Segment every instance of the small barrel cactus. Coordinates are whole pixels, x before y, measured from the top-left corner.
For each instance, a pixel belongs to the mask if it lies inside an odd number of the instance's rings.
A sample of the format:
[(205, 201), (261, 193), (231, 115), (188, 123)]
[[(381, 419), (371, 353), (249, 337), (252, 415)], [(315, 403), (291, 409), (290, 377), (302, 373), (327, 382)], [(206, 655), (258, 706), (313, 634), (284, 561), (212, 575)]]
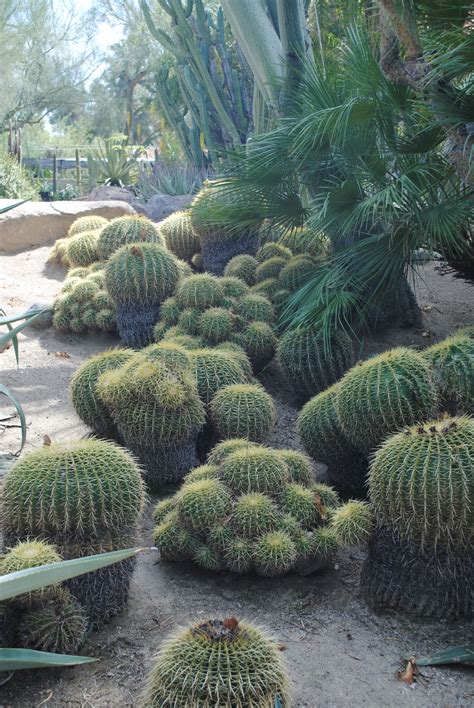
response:
[(377, 451), (372, 460), (369, 480), (371, 501), (376, 522), (369, 544), (369, 552), (362, 574), (362, 590), (370, 605), (392, 607), (422, 615), (441, 617), (472, 617), (474, 606), (474, 421), (466, 417), (447, 417), (409, 427), (387, 439)]
[(254, 256), (242, 254), (232, 258), (227, 264), (224, 272), (226, 276), (237, 277), (249, 286), (253, 286), (256, 282), (256, 271), (258, 266), (258, 262)]
[(251, 293), (241, 298), (236, 304), (235, 311), (240, 321), (245, 324), (249, 324), (255, 321), (260, 321), (268, 324), (272, 324), (275, 318), (275, 314), (273, 306), (269, 299), (264, 296)]
[(287, 259), (277, 256), (273, 257), (265, 260), (259, 264), (256, 270), (256, 282), (258, 283), (270, 278), (278, 278), (281, 271), (287, 264)]
[(199, 240), (192, 227), (190, 215), (186, 212), (179, 211), (172, 214), (158, 224), (159, 230), (164, 237), (168, 249), (179, 258), (184, 260), (190, 262), (194, 254), (198, 253), (200, 246)]
[(183, 280), (180, 284), (177, 291), (176, 298), (178, 304), (181, 309), (191, 308), (200, 310), (204, 310), (209, 307), (215, 307), (219, 306), (221, 301), (224, 297), (224, 291), (219, 279), (208, 273), (193, 275)]
[(438, 395), (431, 368), (421, 354), (407, 348), (399, 347), (362, 362), (348, 371), (340, 381), (336, 404), (338, 419), (345, 436), (358, 448), (367, 454), (390, 434), (417, 421), (435, 416), (438, 411)]
[(117, 250), (123, 246), (136, 243), (153, 243), (166, 248), (165, 240), (156, 224), (143, 216), (125, 216), (114, 219), (107, 224), (101, 231), (97, 245), (98, 254), (100, 259), (105, 261)]
[(149, 676), (143, 703), (148, 708), (162, 708), (176, 706), (183, 708), (213, 706), (251, 708), (289, 708), (290, 704), (288, 675), (276, 642), (259, 628), (231, 617), (226, 619), (207, 619), (187, 628), (180, 628), (174, 632), (163, 642)]
[(76, 371), (71, 379), (70, 386), (71, 399), (76, 412), (85, 424), (89, 426), (96, 435), (105, 439), (118, 440), (119, 435), (115, 424), (108, 408), (99, 397), (97, 390), (97, 383), (101, 374), (118, 368), (124, 364), (133, 354), (131, 350), (121, 349), (114, 349), (101, 353), (84, 362)]
[[(27, 540), (16, 543), (3, 557), (0, 562), (0, 574), (5, 575), (40, 566), (58, 562), (62, 560), (60, 555), (54, 546), (43, 541), (35, 540)], [(15, 597), (14, 603), (24, 609), (30, 608), (46, 602), (55, 596), (58, 587), (56, 583), (28, 593), (23, 594)]]
[(231, 313), (223, 308), (213, 307), (206, 310), (201, 315), (198, 323), (197, 332), (203, 339), (212, 344), (216, 344), (226, 340), (230, 337), (233, 326), (233, 319)]
[(440, 395), (440, 409), (451, 414), (464, 413), (469, 414), (474, 412), (474, 338), (460, 334), (456, 334), (430, 347), (423, 352), (424, 358), (430, 363), (433, 368), (434, 379)]
[(233, 337), (234, 341), (242, 347), (248, 356), (252, 365), (254, 373), (257, 373), (270, 363), (275, 353), (277, 339), (271, 326), (265, 322), (255, 321), (246, 326), (242, 332), (238, 333)]
[(285, 332), (278, 343), (276, 356), (278, 364), (295, 391), (301, 396), (306, 398), (327, 388), (336, 382), (354, 363), (354, 349), (350, 338), (343, 330), (334, 335), (330, 342), (325, 341), (320, 331), (311, 329), (296, 329)]
[(109, 223), (107, 219), (98, 215), (93, 215), (89, 216), (85, 216), (75, 219), (69, 228), (67, 236), (72, 237), (81, 233), (99, 230), (106, 226)]
[(248, 376), (238, 359), (231, 351), (204, 348), (190, 351), (191, 357), (191, 367), (194, 374), (199, 395), (205, 404), (209, 404), (218, 390), (225, 386), (247, 382)]
[[(129, 454), (115, 444), (92, 439), (51, 445), (31, 453), (14, 464), (6, 475), (2, 498), (3, 506), (4, 534), (8, 543), (10, 539), (44, 538), (55, 544), (62, 556), (69, 558), (132, 546), (137, 525), (144, 504), (144, 490), (139, 468)], [(100, 625), (122, 610), (126, 602), (131, 575), (134, 565), (132, 559), (68, 581), (68, 587), (86, 611), (92, 624)]]
[(146, 470), (146, 480), (150, 486), (155, 487), (179, 481), (187, 471), (196, 464), (196, 437), (204, 422), (204, 407), (199, 398), (195, 381), (189, 368), (189, 359), (186, 350), (178, 346), (163, 347), (159, 344), (144, 350), (133, 357), (120, 368), (100, 376), (97, 388), (100, 397), (110, 408), (120, 432), (126, 444), (139, 459)]
[(365, 495), (366, 479), (368, 468), (367, 458), (347, 439), (342, 430), (337, 416), (336, 403), (340, 384), (335, 384), (314, 397), (304, 405), (298, 417), (298, 432), (305, 448), (309, 455), (316, 461), (327, 465), (330, 483), (343, 494)]
[(290, 260), (280, 271), (278, 277), (278, 289), (282, 289), (294, 292), (307, 282), (311, 276), (315, 273), (317, 267), (314, 260), (306, 256), (298, 256)]
[(262, 263), (272, 258), (276, 257), (289, 261), (292, 257), (292, 253), (290, 249), (283, 245), (275, 242), (267, 242), (261, 246), (256, 255), (256, 258), (259, 263)]
[(276, 411), (272, 398), (260, 385), (247, 383), (227, 386), (219, 390), (210, 403), (211, 420), (220, 438), (244, 438), (257, 442), (263, 442), (270, 432), (275, 421)]
[(180, 278), (180, 274), (176, 258), (162, 247), (153, 243), (142, 243), (122, 247), (111, 256), (106, 267), (106, 288), (115, 306), (117, 324), (121, 338), (125, 345), (134, 348), (140, 348), (153, 340), (153, 326), (158, 319), (161, 302), (172, 294)]
[(231, 217), (228, 224), (217, 222), (216, 216), (222, 208), (232, 209), (233, 205), (224, 190), (207, 186), (198, 193), (193, 202), (191, 209), (191, 218), (192, 226), (200, 241), (204, 270), (223, 276), (227, 263), (235, 256), (239, 254), (255, 255), (260, 245), (260, 239), (259, 226), (250, 226), (237, 232), (232, 225)]
[(76, 653), (82, 645), (85, 640), (87, 632), (87, 620), (84, 612), (65, 587), (57, 590), (53, 597), (41, 604), (30, 609), (21, 616), (18, 632), (21, 646), (36, 650), (57, 653)]
[(74, 267), (84, 267), (89, 265), (98, 260), (97, 241), (98, 243), (98, 232), (94, 231), (86, 231), (75, 236), (68, 240), (66, 250), (67, 261)]
[(224, 292), (224, 296), (228, 298), (241, 298), (249, 293), (249, 287), (244, 281), (237, 277), (233, 276), (225, 276), (221, 278), (220, 283), (222, 287)]

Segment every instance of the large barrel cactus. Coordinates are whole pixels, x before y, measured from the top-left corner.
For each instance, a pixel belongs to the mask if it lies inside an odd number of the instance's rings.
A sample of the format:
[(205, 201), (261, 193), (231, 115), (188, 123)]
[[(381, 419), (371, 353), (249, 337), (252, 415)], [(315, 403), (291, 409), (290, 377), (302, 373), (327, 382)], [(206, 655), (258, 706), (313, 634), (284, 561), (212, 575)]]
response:
[[(196, 195), (191, 208), (191, 219), (194, 232), (198, 235), (200, 243), (204, 269), (218, 275), (222, 275), (228, 262), (235, 256), (241, 254), (255, 255), (260, 245), (259, 225), (252, 226), (236, 231), (232, 224), (231, 214), (233, 205), (223, 189), (212, 187), (205, 187)], [(222, 217), (223, 210), (228, 210), (229, 215), (228, 224)], [(233, 275), (238, 273), (227, 273)]]
[(200, 242), (192, 227), (190, 215), (186, 212), (175, 212), (159, 223), (158, 225), (160, 232), (164, 237), (168, 249), (172, 252), (179, 258), (190, 263), (193, 256), (200, 251)]
[(450, 414), (465, 413), (474, 413), (474, 338), (458, 333), (430, 347), (423, 352), (423, 356), (432, 365), (434, 378), (440, 394), (440, 408)]
[(107, 260), (113, 253), (124, 245), (136, 243), (153, 243), (165, 247), (165, 240), (158, 228), (153, 222), (146, 218), (134, 215), (119, 217), (109, 222), (102, 230), (99, 237), (97, 245), (98, 256), (102, 260)]
[(154, 665), (150, 673), (143, 703), (148, 708), (164, 708), (169, 707), (192, 708), (216, 706), (242, 708), (288, 708), (290, 704), (288, 675), (278, 647), (275, 641), (257, 627), (231, 617), (226, 619), (206, 619), (188, 628), (179, 628), (164, 641), (156, 657)]
[(374, 455), (370, 471), (370, 495), (376, 523), (369, 545), (369, 553), (362, 572), (362, 591), (370, 605), (391, 607), (425, 616), (448, 617), (473, 616), (474, 601), (474, 421), (466, 417), (448, 417), (409, 427), (387, 439)]
[(114, 303), (119, 334), (125, 345), (134, 348), (140, 348), (153, 341), (153, 327), (159, 317), (160, 303), (171, 295), (176, 287), (180, 278), (180, 270), (175, 256), (162, 247), (152, 243), (143, 243), (124, 246), (114, 253), (108, 261), (105, 274), (107, 291)]
[[(6, 476), (2, 497), (3, 527), (6, 543), (35, 538), (45, 539), (53, 543), (64, 558), (72, 558), (134, 546), (137, 525), (144, 504), (144, 489), (139, 468), (130, 454), (113, 443), (90, 439), (50, 445), (31, 453), (15, 463)], [(68, 581), (68, 587), (86, 611), (92, 624), (101, 625), (122, 610), (127, 600), (129, 584), (134, 565), (132, 560), (127, 560)]]
[(363, 452), (368, 453), (378, 445), (389, 435), (405, 426), (437, 415), (439, 403), (437, 390), (430, 365), (421, 354), (407, 348), (400, 347), (388, 351), (360, 363), (347, 372), (341, 380), (336, 403), (338, 419), (345, 436), (358, 448)]
[(307, 402), (298, 416), (298, 432), (306, 450), (315, 461), (328, 465), (328, 474), (331, 484), (343, 494), (358, 495), (364, 495), (366, 491), (366, 479), (368, 467), (368, 462), (365, 456), (347, 439), (342, 430), (338, 418), (336, 408), (336, 402), (340, 384), (336, 383)]
[(137, 354), (120, 368), (102, 375), (99, 379), (97, 389), (100, 397), (110, 408), (119, 431), (128, 448), (137, 456), (145, 469), (147, 482), (152, 487), (178, 482), (197, 462), (196, 451), (197, 434), (204, 424), (204, 408), (198, 394), (195, 380), (189, 368), (188, 352), (178, 346), (167, 347), (158, 343)]
[(212, 421), (219, 438), (244, 438), (257, 442), (263, 442), (271, 431), (276, 417), (276, 410), (271, 396), (258, 384), (247, 383), (227, 386), (219, 390), (212, 400), (210, 406)]
[(329, 343), (325, 341), (320, 331), (311, 329), (288, 330), (281, 338), (277, 348), (277, 362), (294, 389), (301, 396), (305, 398), (320, 392), (335, 383), (354, 364), (354, 351), (351, 339), (345, 332), (341, 331), (336, 334)]

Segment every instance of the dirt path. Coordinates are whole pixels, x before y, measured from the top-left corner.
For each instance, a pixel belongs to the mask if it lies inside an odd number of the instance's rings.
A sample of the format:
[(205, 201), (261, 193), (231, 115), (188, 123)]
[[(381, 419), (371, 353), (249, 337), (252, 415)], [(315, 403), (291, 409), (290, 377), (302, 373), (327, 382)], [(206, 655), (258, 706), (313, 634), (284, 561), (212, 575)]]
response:
[[(341, 552), (332, 570), (305, 578), (290, 576), (274, 579), (209, 574), (191, 565), (166, 565), (159, 562), (156, 552), (146, 552), (140, 557), (127, 610), (102, 632), (91, 635), (82, 653), (101, 658), (97, 664), (58, 672), (19, 672), (0, 692), (0, 707), (31, 708), (35, 706), (87, 707), (135, 706), (152, 658), (164, 634), (177, 624), (210, 614), (233, 614), (268, 626), (287, 648), (285, 653), (294, 682), (294, 706), (300, 708), (360, 706), (366, 708), (413, 706), (417, 708), (468, 706), (474, 703), (474, 685), (471, 672), (457, 669), (425, 669), (423, 682), (410, 689), (394, 679), (401, 657), (424, 654), (447, 645), (466, 642), (473, 630), (462, 623), (424, 623), (391, 612), (379, 617), (369, 612), (358, 595), (358, 579), (363, 553)], [(44, 433), (56, 440), (77, 437), (87, 432), (73, 411), (68, 396), (68, 380), (82, 360), (116, 343), (113, 337), (58, 335), (51, 329), (22, 335), (20, 369), (15, 369), (12, 351), (4, 353), (0, 358), (1, 382), (12, 388), (25, 408), (29, 425), (27, 450), (41, 445)], [(458, 326), (474, 323), (474, 287), (449, 275), (440, 276), (433, 263), (421, 269), (424, 280), (417, 287), (418, 299), (425, 313), (424, 327), (420, 332), (392, 330), (379, 339), (363, 343), (362, 350), (370, 353), (403, 343), (422, 347), (447, 335)], [(20, 310), (34, 301), (50, 301), (60, 289), (63, 270), (43, 269), (48, 249), (41, 248), (14, 256), (0, 257), (0, 306), (10, 311)], [(265, 384), (278, 398), (278, 423), (269, 442), (282, 447), (300, 445), (295, 435), (296, 407), (273, 367), (262, 377)], [(17, 430), (9, 428), (0, 439), (2, 449), (15, 449)], [(149, 512), (142, 528), (142, 543), (149, 545), (151, 524)]]

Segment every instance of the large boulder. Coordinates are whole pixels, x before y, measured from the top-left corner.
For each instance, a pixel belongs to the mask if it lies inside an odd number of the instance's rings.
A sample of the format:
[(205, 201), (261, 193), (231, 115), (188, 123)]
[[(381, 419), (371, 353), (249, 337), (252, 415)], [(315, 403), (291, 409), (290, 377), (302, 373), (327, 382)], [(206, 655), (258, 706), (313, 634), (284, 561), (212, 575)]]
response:
[[(66, 235), (69, 227), (75, 219), (81, 216), (99, 215), (109, 219), (136, 212), (130, 204), (120, 201), (58, 201), (56, 202), (27, 202), (5, 213), (0, 215), (0, 252), (16, 252), (51, 242)], [(15, 200), (0, 200), (0, 208), (12, 204)]]
[(193, 199), (193, 195), (181, 195), (177, 196), (165, 195), (153, 195), (145, 205), (145, 211), (149, 219), (157, 222), (163, 220), (172, 213), (186, 209), (190, 206)]

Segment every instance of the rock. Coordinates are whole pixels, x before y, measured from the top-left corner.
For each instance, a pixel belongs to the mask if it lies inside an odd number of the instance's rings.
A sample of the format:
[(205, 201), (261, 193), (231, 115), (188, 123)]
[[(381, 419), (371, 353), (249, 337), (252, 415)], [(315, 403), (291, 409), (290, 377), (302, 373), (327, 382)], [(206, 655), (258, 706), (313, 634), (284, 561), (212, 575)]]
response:
[(53, 303), (46, 303), (34, 303), (27, 309), (31, 312), (42, 311), (43, 309), (48, 310), (31, 322), (28, 326), (35, 329), (41, 329), (49, 327), (52, 325), (53, 315)]
[(130, 204), (135, 198), (134, 194), (125, 187), (108, 186), (104, 185), (95, 186), (90, 193), (84, 197), (84, 201), (122, 201)]
[(444, 260), (443, 256), (439, 253), (435, 251), (429, 251), (423, 248), (420, 248), (415, 250), (415, 262), (419, 263), (431, 261), (435, 260), (440, 261)]
[(145, 205), (146, 214), (152, 221), (161, 221), (174, 212), (186, 209), (189, 207), (193, 199), (193, 195), (181, 195), (177, 196), (165, 195), (154, 195)]
[[(66, 235), (69, 227), (75, 219), (81, 216), (100, 215), (109, 219), (135, 213), (131, 205), (121, 201), (75, 201), (35, 202), (29, 201), (12, 210), (0, 215), (0, 252), (12, 253), (22, 251), (33, 246), (37, 246), (52, 242)], [(12, 203), (12, 200), (0, 200), (0, 208)]]

